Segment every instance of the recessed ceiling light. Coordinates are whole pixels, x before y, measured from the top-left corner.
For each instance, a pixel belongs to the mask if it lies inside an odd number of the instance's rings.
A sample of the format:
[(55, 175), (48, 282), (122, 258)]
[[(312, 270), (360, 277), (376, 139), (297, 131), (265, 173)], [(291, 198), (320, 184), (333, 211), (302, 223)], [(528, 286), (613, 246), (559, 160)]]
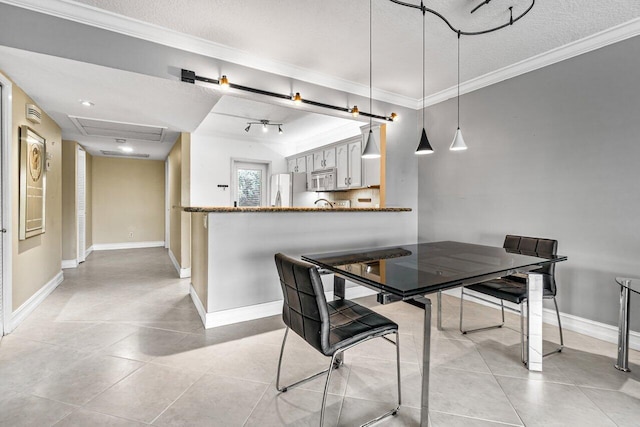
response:
[(119, 146), (120, 150), (124, 152), (129, 153), (133, 152), (133, 148), (129, 146)]
[(90, 102), (92, 101), (84, 100), (80, 100), (80, 102), (83, 106), (87, 107), (91, 107), (94, 106), (94, 103)]

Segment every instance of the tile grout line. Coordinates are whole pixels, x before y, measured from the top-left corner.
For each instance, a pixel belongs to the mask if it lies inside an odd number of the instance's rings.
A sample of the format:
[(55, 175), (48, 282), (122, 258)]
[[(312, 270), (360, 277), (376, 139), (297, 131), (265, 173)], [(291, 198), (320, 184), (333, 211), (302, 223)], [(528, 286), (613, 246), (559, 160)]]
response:
[(262, 400), (266, 394), (269, 388), (273, 383), (273, 382), (269, 383), (261, 395), (257, 400), (256, 402), (247, 416), (245, 420), (242, 425), (243, 427), (246, 426), (257, 407)]
[[(597, 402), (590, 398), (584, 391), (581, 386), (575, 385), (575, 386), (580, 392), (583, 395), (608, 419), (615, 425), (618, 426), (618, 425), (597, 403)], [(593, 387), (590, 388), (598, 390), (604, 390)]]
[(201, 376), (190, 385), (181, 393), (164, 409), (148, 424), (152, 424), (160, 417), (172, 406), (188, 391), (207, 374), (205, 373), (204, 372)]
[(459, 414), (442, 411), (435, 410), (432, 412), (440, 413), (463, 418), (468, 419), (485, 421), (491, 423), (499, 424), (508, 426), (521, 427), (525, 426), (525, 424), (520, 425), (516, 424), (493, 420), (482, 418), (475, 417)]

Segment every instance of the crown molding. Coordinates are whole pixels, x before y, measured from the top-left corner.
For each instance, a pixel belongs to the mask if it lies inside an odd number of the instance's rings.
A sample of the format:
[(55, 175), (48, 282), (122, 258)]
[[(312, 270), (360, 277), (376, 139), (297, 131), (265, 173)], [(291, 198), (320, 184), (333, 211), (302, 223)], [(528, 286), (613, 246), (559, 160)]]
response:
[[(255, 69), (369, 98), (369, 86), (338, 78), (297, 66), (256, 56), (250, 53), (197, 37), (91, 6), (67, 0), (0, 0), (0, 2), (113, 32), (193, 53), (218, 59)], [(379, 101), (414, 109), (418, 108), (418, 100), (413, 98), (378, 89), (373, 89), (373, 98)]]
[[(297, 66), (264, 58), (214, 42), (84, 4), (77, 3), (70, 0), (0, 0), (0, 2), (125, 35), (185, 51), (210, 57), (271, 73), (369, 98), (369, 86), (330, 76)], [(464, 82), (460, 84), (460, 95), (465, 94), (600, 48), (636, 36), (640, 34), (640, 17), (618, 25), (570, 43)], [(423, 104), (426, 108), (457, 96), (457, 85), (428, 96), (421, 100), (377, 89), (373, 89), (373, 99), (412, 109), (420, 109)]]
[[(580, 55), (633, 37), (640, 34), (640, 17), (626, 22), (562, 46), (526, 59), (486, 74), (464, 82), (460, 84), (460, 95), (472, 92), (483, 88), (521, 75)], [(424, 103), (426, 107), (434, 105), (457, 96), (457, 86), (453, 86), (424, 98)]]

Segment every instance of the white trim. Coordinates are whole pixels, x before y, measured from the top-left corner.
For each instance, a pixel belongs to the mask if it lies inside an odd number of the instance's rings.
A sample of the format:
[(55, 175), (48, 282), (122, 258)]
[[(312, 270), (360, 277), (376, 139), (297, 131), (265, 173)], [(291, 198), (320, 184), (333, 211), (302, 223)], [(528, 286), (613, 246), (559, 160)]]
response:
[(93, 250), (97, 251), (108, 250), (131, 249), (138, 248), (164, 247), (164, 241), (147, 241), (145, 242), (133, 242), (113, 243), (109, 243), (97, 244), (92, 245)]
[(47, 296), (51, 294), (64, 279), (63, 272), (60, 271), (47, 283), (41, 288), (17, 309), (12, 314), (9, 332), (15, 330), (26, 318), (30, 314), (44, 301)]
[[(611, 343), (617, 344), (618, 338), (618, 327), (569, 314), (560, 312), (560, 315), (563, 329), (572, 331)], [(543, 322), (549, 324), (557, 326), (557, 319), (555, 309), (543, 308)], [(630, 331), (629, 336), (629, 348), (640, 351), (640, 332)], [(442, 292), (445, 294), (460, 298), (460, 288), (449, 290)], [(499, 306), (487, 303), (481, 300), (473, 299), (472, 302), (476, 303), (499, 310)], [(505, 301), (505, 306), (517, 309), (517, 305)], [(474, 291), (465, 290), (465, 294), (469, 293), (473, 295)]]
[(94, 247), (92, 244), (90, 247), (85, 250), (85, 258), (86, 258), (93, 252), (94, 248)]
[(198, 313), (205, 328), (210, 328), (213, 326), (207, 326), (207, 315), (206, 311), (193, 286), (193, 284), (190, 284), (190, 289), (189, 293), (196, 309)]
[[(64, 0), (3, 0), (4, 3), (84, 24), (193, 53), (219, 59), (247, 67), (354, 94), (369, 98), (369, 86), (339, 78), (283, 62), (273, 60), (184, 33), (87, 5)], [(414, 109), (418, 108), (417, 99), (374, 88), (372, 98), (385, 102)]]
[[(259, 57), (253, 54), (207, 40), (91, 6), (66, 0), (3, 0), (4, 3), (114, 32), (190, 52), (230, 62), (263, 71), (362, 96), (369, 97), (369, 86), (338, 78), (290, 64)], [(626, 22), (516, 63), (464, 82), (460, 86), (460, 94), (465, 94), (526, 73), (579, 55), (633, 37), (640, 34), (640, 17)], [(417, 99), (377, 89), (373, 90), (373, 99), (413, 109), (420, 109), (422, 105), (431, 106), (457, 96), (457, 88), (455, 86), (424, 98), (424, 103)]]
[(165, 250), (170, 248), (170, 201), (170, 193), (169, 189), (170, 185), (169, 168), (169, 155), (167, 155), (167, 160), (165, 160), (165, 228)]
[(171, 250), (172, 249), (168, 249), (168, 254), (171, 261), (179, 275), (180, 278), (187, 278), (191, 277), (191, 268), (182, 268), (175, 257)]
[(77, 260), (78, 259), (72, 259), (68, 260), (62, 260), (61, 264), (61, 268), (64, 269), (68, 269), (77, 268), (79, 264)]
[[(640, 34), (640, 17), (631, 20), (567, 44), (510, 65), (464, 82), (460, 84), (460, 95), (468, 93), (518, 76), (583, 54), (630, 38)], [(424, 106), (430, 106), (457, 97), (457, 86), (453, 86), (424, 98)]]
[(1, 259), (2, 267), (2, 297), (0, 301), (2, 305), (2, 325), (4, 331), (0, 330), (0, 335), (11, 332), (10, 323), (12, 308), (12, 253), (13, 249), (12, 232), (12, 201), (13, 177), (11, 168), (12, 148), (12, 83), (7, 77), (0, 73), (0, 84), (2, 88), (2, 97), (0, 101), (2, 106), (1, 137), (2, 151), (0, 168), (3, 173), (0, 185), (2, 185), (2, 225), (6, 228), (6, 233), (0, 233), (0, 238), (3, 239)]
[[(190, 287), (190, 294), (203, 323), (206, 329), (247, 321), (278, 315), (282, 314), (283, 300), (280, 300), (248, 306), (214, 312), (206, 312), (192, 285)], [(345, 298), (349, 299), (353, 299), (378, 293), (371, 289), (360, 286), (353, 287), (345, 289)], [(333, 292), (329, 291), (324, 293), (327, 300), (333, 300)]]

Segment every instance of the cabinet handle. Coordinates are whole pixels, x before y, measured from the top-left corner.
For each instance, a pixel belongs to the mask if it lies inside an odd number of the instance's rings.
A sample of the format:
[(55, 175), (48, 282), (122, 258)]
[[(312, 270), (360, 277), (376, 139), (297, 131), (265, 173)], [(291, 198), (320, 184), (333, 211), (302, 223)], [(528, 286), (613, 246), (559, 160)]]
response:
[(348, 183), (351, 184), (352, 180), (352, 179), (350, 176), (348, 179)]
[(345, 185), (347, 185), (348, 184), (347, 179), (346, 177), (345, 179)]

